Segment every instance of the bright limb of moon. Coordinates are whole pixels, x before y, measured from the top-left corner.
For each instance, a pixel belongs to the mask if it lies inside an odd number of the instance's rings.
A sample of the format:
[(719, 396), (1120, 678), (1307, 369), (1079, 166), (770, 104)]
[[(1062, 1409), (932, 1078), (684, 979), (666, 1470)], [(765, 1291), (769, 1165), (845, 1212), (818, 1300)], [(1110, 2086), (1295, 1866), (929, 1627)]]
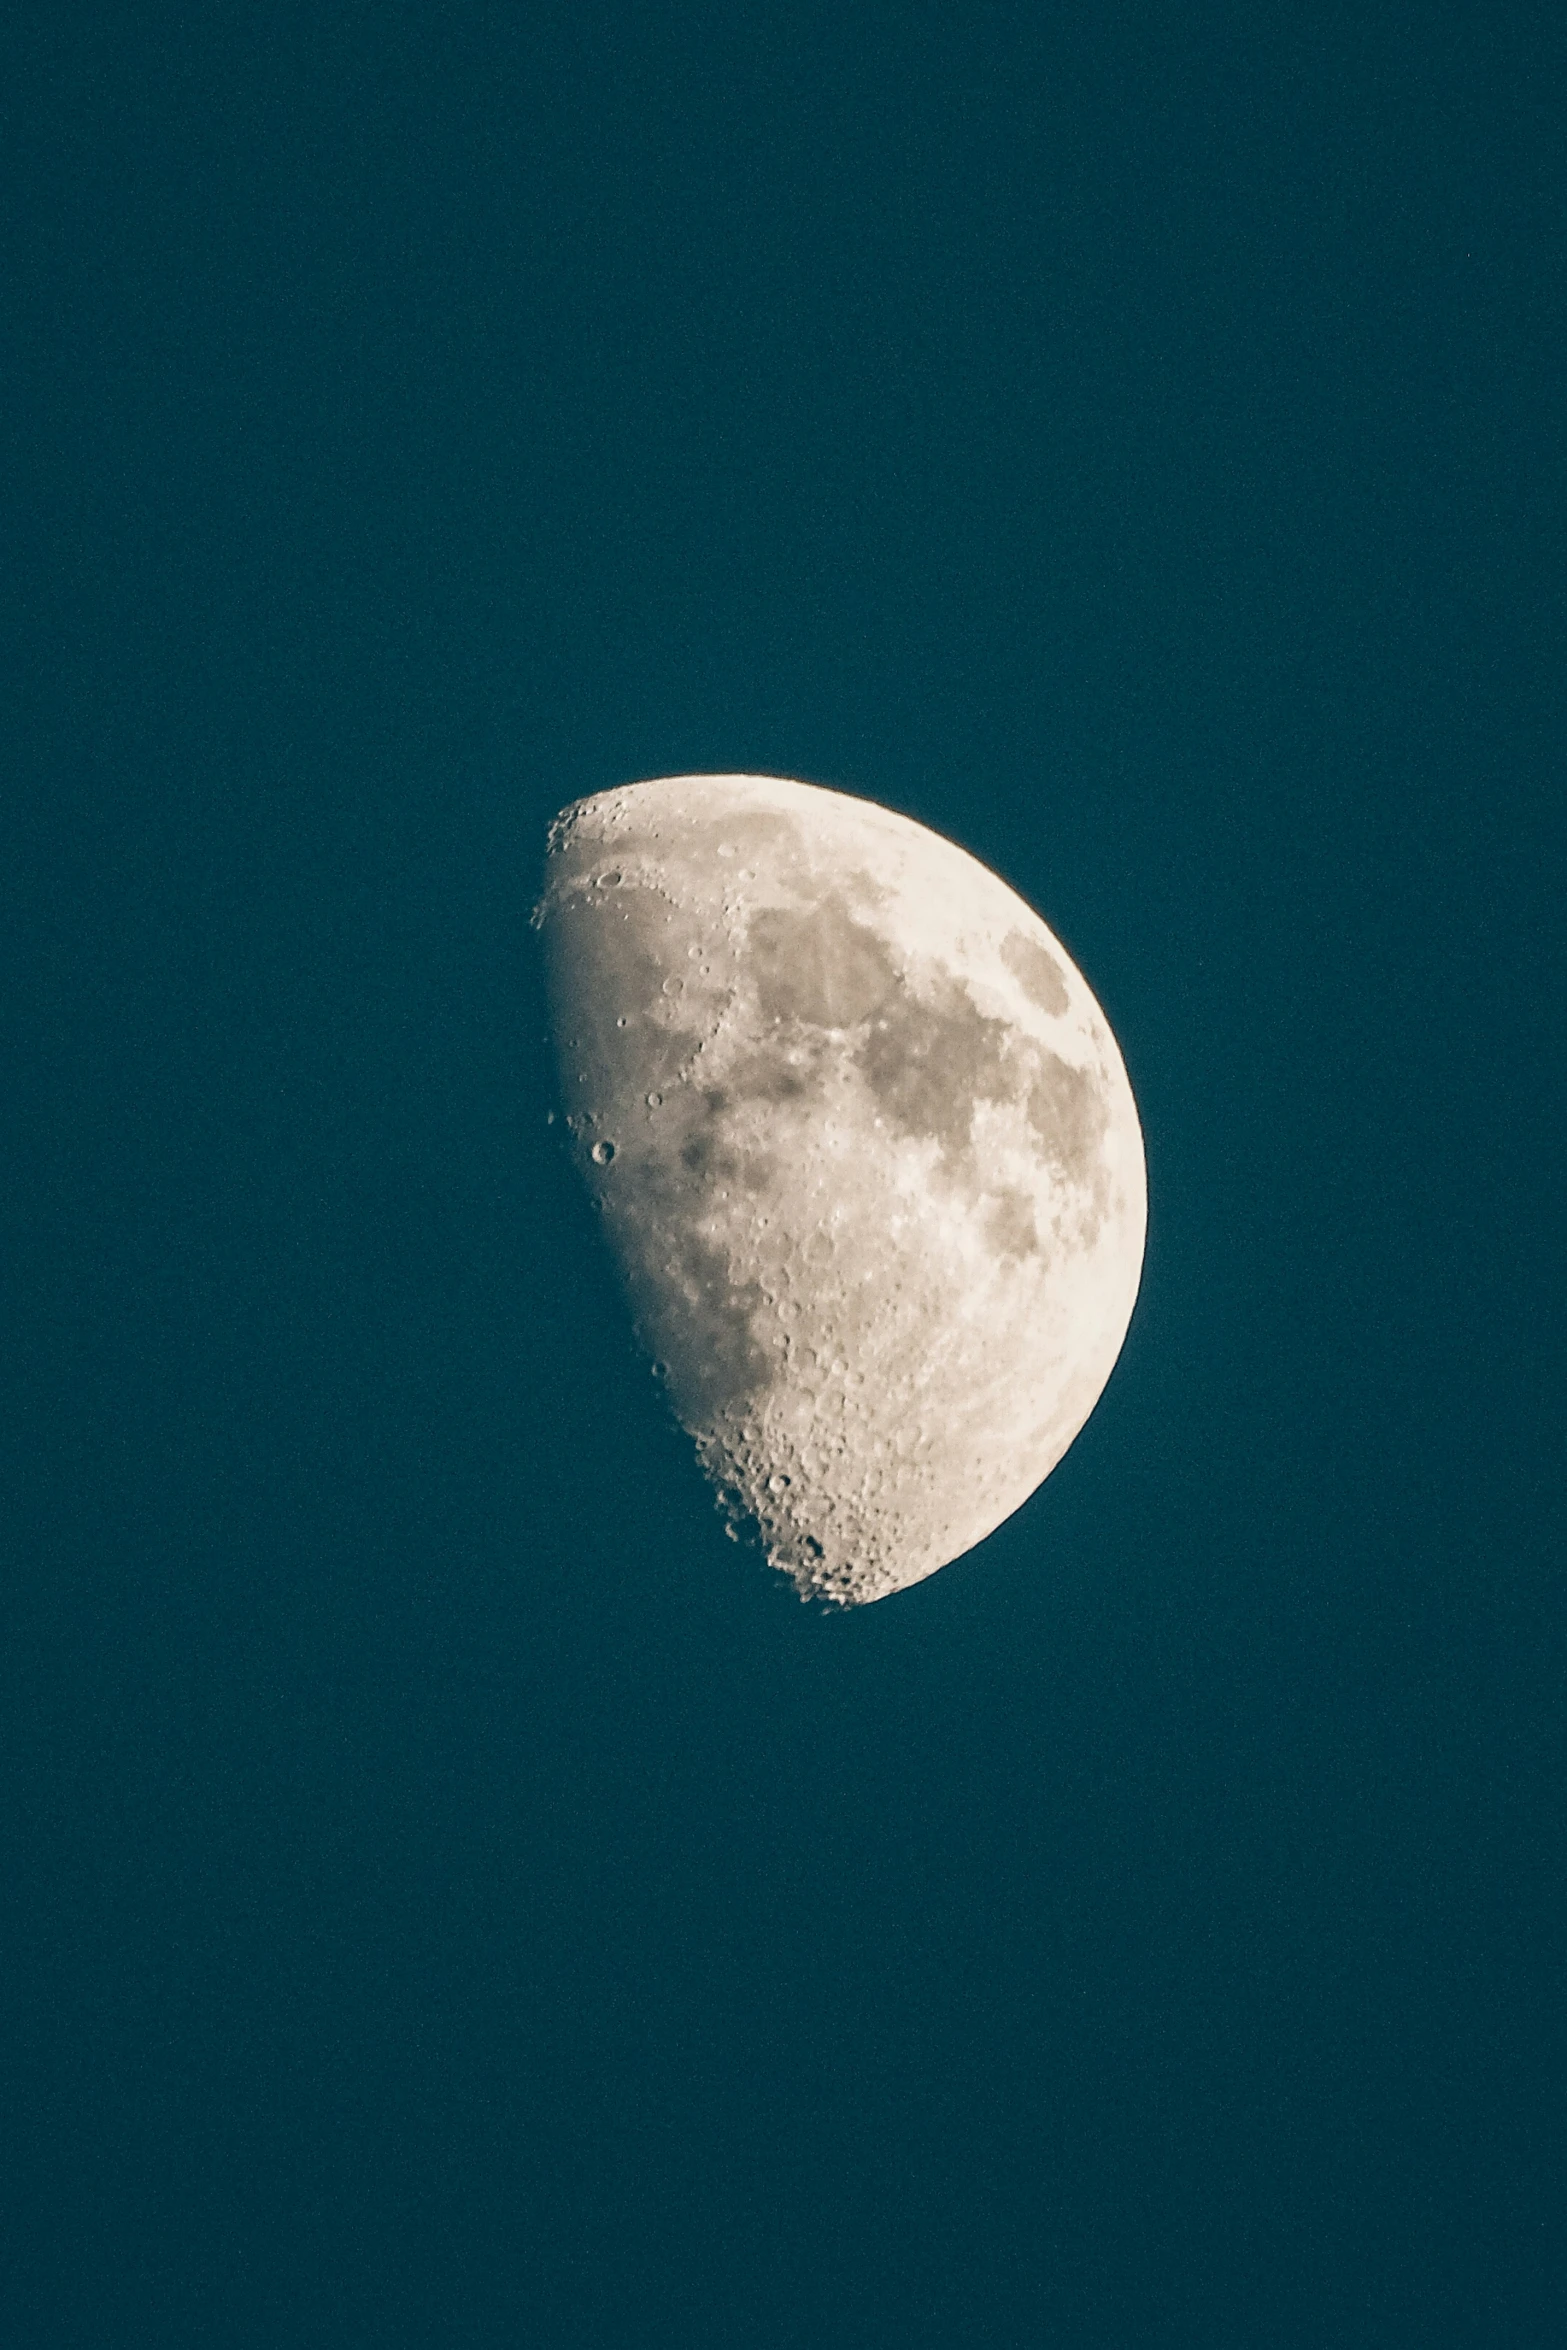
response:
[(568, 1130), (627, 1286), (635, 1319), (732, 1525), (747, 1525), (804, 1596), (861, 1604), (918, 1581), (982, 1540), (1049, 1475), (1089, 1416), (1118, 1357), (1137, 1294), (1147, 1225), (1140, 1122), (1119, 1050), (1087, 984), (1041, 919), (989, 868), (916, 822), (854, 796), (775, 777), (706, 774), (639, 783), (576, 803), (554, 823), (539, 908)]

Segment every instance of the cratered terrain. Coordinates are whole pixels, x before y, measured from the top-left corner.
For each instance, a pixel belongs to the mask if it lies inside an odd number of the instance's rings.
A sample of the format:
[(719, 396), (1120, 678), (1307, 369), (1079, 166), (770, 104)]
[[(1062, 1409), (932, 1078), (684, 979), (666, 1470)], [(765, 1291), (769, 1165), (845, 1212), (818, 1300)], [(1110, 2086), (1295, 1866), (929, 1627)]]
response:
[(802, 1595), (855, 1605), (919, 1581), (983, 1539), (1048, 1476), (1088, 1417), (1120, 1352), (1140, 1280), (1147, 1202), (1140, 1126), (1120, 1052), (1086, 983), (1042, 920), (995, 873), (921, 824), (851, 795), (769, 776), (699, 775), (632, 784), (575, 804), (554, 823), (536, 922), (543, 938), (567, 1127), (623, 1276), (637, 1325), (733, 1527), (750, 1527)]

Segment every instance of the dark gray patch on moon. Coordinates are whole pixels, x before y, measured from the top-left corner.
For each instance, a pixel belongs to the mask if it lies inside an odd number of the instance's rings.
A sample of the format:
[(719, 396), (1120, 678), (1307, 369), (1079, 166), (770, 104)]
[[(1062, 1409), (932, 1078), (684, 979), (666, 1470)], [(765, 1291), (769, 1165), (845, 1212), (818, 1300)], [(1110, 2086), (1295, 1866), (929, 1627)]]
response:
[[(751, 921), (748, 940), (762, 1012), (776, 1024), (795, 1023), (840, 1032), (865, 1030), (851, 1051), (884, 1114), (904, 1135), (934, 1137), (947, 1155), (961, 1153), (969, 1144), (976, 1098), (1006, 1099), (1019, 1092), (1018, 1073), (1007, 1064), (1007, 1024), (982, 1014), (961, 984), (939, 968), (923, 994), (913, 992), (881, 937), (853, 919), (840, 899), (832, 895), (810, 910), (764, 908)], [(770, 1099), (801, 1088), (796, 1072), (783, 1069), (763, 1090)]]
[(1008, 934), (1001, 947), (1001, 958), (1033, 1003), (1049, 1016), (1063, 1015), (1069, 1008), (1069, 994), (1059, 967), (1045, 948), (1022, 932), (1015, 931)]
[(875, 1019), (859, 1062), (882, 1110), (905, 1135), (932, 1135), (949, 1155), (961, 1154), (970, 1145), (975, 1099), (1005, 1100), (1017, 1090), (1007, 1063), (1005, 1023), (982, 1014), (959, 983), (942, 971), (933, 1002), (905, 991)]
[(840, 898), (829, 895), (816, 907), (804, 912), (781, 908), (762, 909), (751, 920), (748, 937), (760, 1005), (765, 1016), (777, 1022), (795, 1019), (823, 1028), (852, 1029), (873, 1014), (897, 988), (900, 978), (880, 938), (852, 920)]
[(1028, 1117), (1049, 1159), (1068, 1180), (1085, 1187), (1092, 1186), (1097, 1172), (1100, 1146), (1108, 1126), (1109, 1114), (1101, 1086), (1090, 1070), (1076, 1068), (1046, 1051), (1028, 1094)]
[(679, 1162), (700, 1189), (717, 1182), (730, 1182), (752, 1191), (765, 1190), (772, 1178), (775, 1164), (769, 1154), (738, 1148), (725, 1115), (730, 1109), (729, 1097), (721, 1090), (714, 1089), (694, 1097), (687, 1113), (687, 1137), (678, 1150)]
[(1039, 1244), (1033, 1202), (1026, 1193), (1007, 1188), (1000, 1193), (986, 1220), (987, 1237), (1000, 1254), (1019, 1261), (1036, 1250)]

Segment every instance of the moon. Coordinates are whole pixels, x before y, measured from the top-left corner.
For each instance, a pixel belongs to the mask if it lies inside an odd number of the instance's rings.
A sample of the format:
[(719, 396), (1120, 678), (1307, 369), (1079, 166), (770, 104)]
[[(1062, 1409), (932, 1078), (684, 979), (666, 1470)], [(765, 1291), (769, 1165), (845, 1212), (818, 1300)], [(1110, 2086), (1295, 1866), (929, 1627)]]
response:
[(635, 783), (573, 804), (553, 824), (538, 908), (567, 1131), (620, 1268), (636, 1323), (734, 1533), (750, 1531), (803, 1597), (856, 1606), (914, 1584), (973, 1547), (1020, 1506), (1066, 1453), (1108, 1381), (1135, 1305), (1146, 1235), (1146, 1178), (1140, 1124), (1121, 1053), (1087, 984), (1041, 918), (989, 868), (919, 823), (858, 797), (796, 781), (755, 775), (692, 775)]

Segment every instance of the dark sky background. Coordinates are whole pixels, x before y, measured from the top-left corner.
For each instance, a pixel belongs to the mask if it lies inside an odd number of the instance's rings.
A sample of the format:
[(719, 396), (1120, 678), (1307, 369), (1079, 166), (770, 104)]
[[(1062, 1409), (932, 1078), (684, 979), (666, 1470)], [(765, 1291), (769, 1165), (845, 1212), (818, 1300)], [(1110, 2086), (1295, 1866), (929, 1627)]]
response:
[[(1560, 1344), (1565, 17), (1541, 6), (222, 6), (55, 7), (13, 19), (4, 54), (5, 833), (4, 1586), (0, 1681), (0, 2337), (21, 2349), (853, 2350), (1547, 2344), (1567, 2294), (1567, 1675)], [(529, 911), (549, 815), (618, 780), (715, 766), (780, 770), (870, 794), (961, 840), (1040, 906), (1110, 1013), (1143, 1110), (1152, 1197), (1145, 1285), (1121, 1367), (1069, 1459), (1013, 1522), (925, 1586), (845, 1618), (811, 1613), (729, 1543), (636, 1355), (586, 1211), (553, 1145)]]

